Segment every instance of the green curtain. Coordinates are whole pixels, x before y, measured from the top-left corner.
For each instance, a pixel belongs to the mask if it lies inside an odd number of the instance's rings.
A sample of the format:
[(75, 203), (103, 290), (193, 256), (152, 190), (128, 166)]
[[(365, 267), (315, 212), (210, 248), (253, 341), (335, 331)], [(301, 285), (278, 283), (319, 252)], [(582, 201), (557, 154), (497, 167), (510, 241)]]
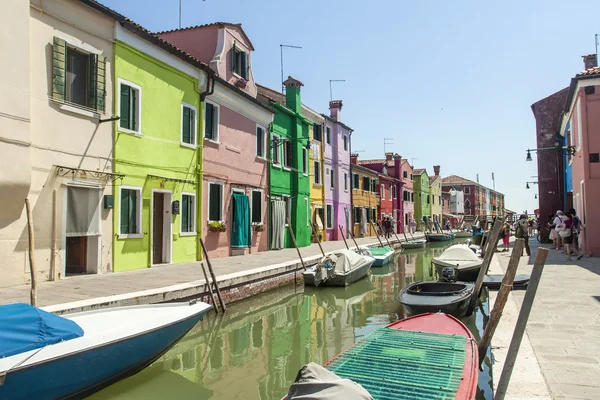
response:
[(233, 192), (233, 216), (231, 246), (235, 248), (241, 248), (250, 247), (250, 212), (248, 195)]

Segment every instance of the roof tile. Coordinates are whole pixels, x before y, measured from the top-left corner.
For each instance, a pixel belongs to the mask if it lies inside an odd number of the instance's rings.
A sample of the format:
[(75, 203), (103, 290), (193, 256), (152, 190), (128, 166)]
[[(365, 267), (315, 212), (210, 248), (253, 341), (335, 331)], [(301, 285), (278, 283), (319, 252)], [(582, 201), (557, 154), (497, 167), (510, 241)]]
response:
[(587, 76), (600, 75), (600, 67), (594, 67), (581, 72), (576, 75), (576, 77)]

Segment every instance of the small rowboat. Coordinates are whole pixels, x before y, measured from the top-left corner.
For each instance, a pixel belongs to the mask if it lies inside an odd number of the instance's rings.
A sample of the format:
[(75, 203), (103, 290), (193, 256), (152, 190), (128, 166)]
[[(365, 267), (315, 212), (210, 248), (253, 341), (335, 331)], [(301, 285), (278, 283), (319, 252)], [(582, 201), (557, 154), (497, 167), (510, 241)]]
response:
[(412, 240), (405, 242), (401, 242), (401, 247), (404, 249), (413, 249), (422, 248), (426, 246), (427, 240), (423, 239), (415, 239), (417, 240)]
[[(454, 317), (440, 313), (419, 315), (395, 322), (374, 332), (325, 364), (326, 369), (343, 379), (348, 379), (362, 386), (369, 394), (376, 399), (442, 399), (473, 400), (476, 396), (478, 380), (478, 357), (477, 344), (474, 337), (467, 327)], [(286, 398), (291, 400), (297, 398), (327, 398), (328, 393), (341, 394), (339, 390), (330, 390), (341, 380), (325, 381), (314, 375), (311, 383), (303, 388), (304, 378), (299, 374), (300, 379), (292, 385)], [(315, 392), (316, 387), (323, 388), (322, 392)]]
[(0, 399), (49, 399), (84, 398), (101, 389), (144, 369), (168, 350), (177, 342), (213, 308), (209, 304), (192, 301), (183, 303), (131, 306), (97, 310), (58, 316), (25, 304), (12, 304), (0, 306), (0, 377), (4, 378), (0, 385)]
[(467, 312), (469, 301), (473, 293), (474, 287), (474, 283), (462, 282), (453, 283), (449, 282), (416, 282), (405, 287), (400, 293), (398, 297), (399, 302), (403, 305), (408, 314), (413, 315), (435, 312), (442, 312), (458, 318), (463, 317)]
[(433, 259), (432, 262), (436, 267), (439, 276), (441, 277), (444, 268), (451, 268), (455, 270), (455, 277), (457, 281), (465, 281), (470, 282), (476, 280), (483, 261), (480, 257), (477, 256), (469, 246), (462, 244), (459, 244), (448, 247), (439, 257)]
[(394, 248), (388, 247), (383, 247), (379, 248), (375, 247), (365, 248), (361, 249), (361, 253), (373, 257), (375, 260), (372, 266), (375, 267), (380, 267), (387, 263), (392, 259), (395, 252)]
[(452, 233), (444, 234), (446, 233), (433, 233), (429, 234), (430, 233), (426, 234), (427, 241), (432, 242), (437, 242), (450, 241), (454, 239), (455, 235)]
[(373, 257), (367, 255), (359, 254), (349, 250), (340, 250), (322, 258), (318, 264), (307, 268), (303, 273), (304, 285), (317, 286), (321, 285), (328, 286), (347, 286), (367, 276), (375, 260)]
[(459, 232), (454, 232), (455, 238), (470, 238), (472, 237), (472, 233), (467, 231), (457, 231)]

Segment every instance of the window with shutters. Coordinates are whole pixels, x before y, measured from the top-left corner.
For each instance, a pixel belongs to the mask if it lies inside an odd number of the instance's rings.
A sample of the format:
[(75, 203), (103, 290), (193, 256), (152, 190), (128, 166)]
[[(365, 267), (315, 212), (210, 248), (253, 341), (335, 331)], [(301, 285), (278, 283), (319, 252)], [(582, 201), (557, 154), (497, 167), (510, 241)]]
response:
[(316, 160), (314, 162), (314, 172), (313, 170), (314, 176), (314, 183), (317, 185), (321, 185), (321, 165), (320, 161)]
[(182, 193), (181, 198), (180, 213), (181, 225), (180, 236), (190, 236), (196, 234), (196, 223), (195, 225), (196, 217), (196, 200), (195, 194), (191, 193)]
[(211, 222), (215, 221), (218, 222), (223, 222), (223, 191), (224, 187), (223, 183), (219, 182), (209, 182), (209, 191), (208, 195), (209, 199), (208, 210), (208, 221)]
[(407, 171), (403, 171), (403, 178), (407, 178), (408, 176), (408, 175)]
[(347, 151), (348, 149), (348, 136), (344, 135), (343, 136), (343, 145), (344, 151)]
[(380, 187), (381, 185), (381, 200), (385, 200), (385, 184), (381, 184)]
[(308, 151), (304, 146), (302, 149), (302, 163), (303, 161), (302, 167), (302, 171), (304, 175), (308, 176), (308, 164), (309, 160)]
[(394, 185), (390, 185), (392, 189), (392, 195), (393, 199), (397, 199), (396, 186)]
[(371, 179), (371, 192), (373, 193), (377, 193), (376, 187), (377, 183), (378, 182), (374, 179)]
[(410, 201), (413, 202), (414, 202), (414, 192), (411, 192), (410, 195)]
[(272, 143), (273, 143), (272, 150), (272, 159), (273, 165), (278, 166), (280, 166), (281, 162), (281, 139), (279, 135), (273, 134)]
[(344, 173), (344, 189), (347, 193), (348, 189), (348, 174), (346, 173)]
[(138, 238), (142, 237), (141, 228), (142, 192), (141, 188), (137, 187), (120, 186), (119, 195), (119, 238)]
[(327, 204), (326, 207), (326, 228), (329, 229), (333, 229), (333, 208), (331, 204)]
[(182, 103), (181, 106), (182, 113), (181, 132), (181, 144), (188, 147), (196, 148), (196, 125), (197, 127), (196, 119), (197, 111), (196, 107), (186, 103)]
[(322, 125), (320, 124), (313, 124), (313, 140), (320, 142), (322, 142)]
[(292, 143), (289, 139), (284, 139), (283, 142), (283, 167), (288, 169), (292, 169), (293, 149)]
[(257, 157), (262, 158), (266, 158), (266, 132), (264, 127), (257, 125), (256, 128), (256, 153)]
[(263, 222), (262, 215), (262, 210), (263, 202), (262, 197), (263, 193), (259, 190), (253, 190), (252, 193), (251, 205), (252, 209), (251, 222), (254, 224), (259, 224)]
[(53, 100), (76, 106), (85, 107), (101, 112), (105, 111), (105, 57), (99, 54), (88, 52), (58, 37), (54, 37), (52, 49), (53, 53), (52, 60), (52, 96)]
[(249, 79), (249, 59), (248, 54), (234, 44), (232, 48), (232, 71), (239, 76), (247, 80)]
[(331, 143), (331, 129), (330, 127), (326, 127), (326, 143), (330, 145)]
[(464, 189), (464, 193), (465, 195), (469, 195), (471, 194), (471, 190), (470, 187), (465, 187)]
[(377, 219), (377, 212), (376, 208), (372, 208), (371, 211), (371, 219), (374, 223)]
[(363, 191), (370, 191), (370, 179), (368, 177), (364, 176), (363, 179)]
[(142, 91), (141, 87), (131, 82), (118, 78), (119, 94), (118, 99), (119, 103), (118, 108), (120, 117), (119, 122), (120, 130), (138, 135), (142, 135), (141, 128), (141, 103)]
[(360, 223), (362, 208), (358, 207), (354, 207), (353, 210), (354, 219), (354, 223), (356, 224)]
[(335, 182), (334, 171), (332, 168), (330, 171), (330, 188), (335, 188)]
[(220, 114), (220, 107), (216, 104), (205, 100), (204, 125), (204, 138), (214, 142), (219, 143), (219, 136)]
[(360, 187), (360, 178), (358, 174), (352, 173), (352, 188), (355, 189), (359, 189)]

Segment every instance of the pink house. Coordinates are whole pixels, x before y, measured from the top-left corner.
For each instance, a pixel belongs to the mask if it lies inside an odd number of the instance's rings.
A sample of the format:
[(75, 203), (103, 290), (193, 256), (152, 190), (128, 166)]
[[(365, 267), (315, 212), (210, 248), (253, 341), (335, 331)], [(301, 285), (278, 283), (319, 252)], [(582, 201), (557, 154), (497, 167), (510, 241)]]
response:
[(403, 198), (403, 204), (405, 224), (403, 225), (406, 227), (410, 227), (411, 222), (415, 220), (414, 211), (414, 200), (413, 177), (412, 179), (413, 172), (413, 168), (410, 164), (407, 159), (402, 159), (401, 164), (401, 178), (404, 182), (402, 200)]
[(274, 110), (256, 99), (257, 90), (252, 71), (251, 52), (255, 49), (240, 25), (219, 22), (211, 24), (158, 33), (161, 38), (175, 45), (211, 67), (218, 74), (204, 98), (204, 138), (202, 171), (203, 179), (202, 212), (204, 217), (203, 236), (210, 257), (223, 257), (268, 250), (268, 183), (268, 126), (273, 120)]
[(565, 135), (569, 146), (574, 146), (575, 154), (567, 158), (572, 170), (572, 183), (573, 205), (585, 226), (582, 230), (580, 241), (582, 247), (586, 255), (600, 256), (600, 204), (600, 69), (597, 65), (596, 54), (585, 56), (586, 70), (578, 74), (571, 80), (563, 117), (560, 132)]

